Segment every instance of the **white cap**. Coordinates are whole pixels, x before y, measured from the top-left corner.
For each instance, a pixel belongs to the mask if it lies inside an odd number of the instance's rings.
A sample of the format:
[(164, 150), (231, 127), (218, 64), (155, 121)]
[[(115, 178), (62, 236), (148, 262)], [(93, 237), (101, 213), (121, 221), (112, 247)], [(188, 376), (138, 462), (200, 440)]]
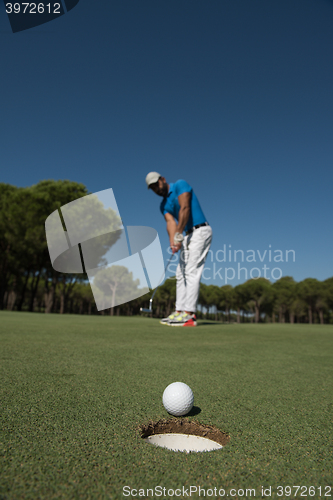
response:
[(157, 172), (151, 172), (147, 174), (146, 179), (145, 179), (149, 190), (150, 183), (151, 184), (156, 183), (162, 175)]

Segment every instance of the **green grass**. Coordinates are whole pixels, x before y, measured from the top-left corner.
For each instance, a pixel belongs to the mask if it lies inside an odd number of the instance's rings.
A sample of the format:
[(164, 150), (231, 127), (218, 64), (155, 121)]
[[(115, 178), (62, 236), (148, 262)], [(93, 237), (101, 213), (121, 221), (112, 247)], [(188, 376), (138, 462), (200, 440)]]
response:
[[(332, 484), (333, 456), (332, 416), (333, 402), (333, 327), (329, 325), (250, 324), (230, 325), (204, 322), (197, 328), (168, 328), (149, 318), (96, 317), (0, 312), (1, 433), (0, 448), (0, 500), (39, 499), (124, 499), (123, 486), (146, 489), (160, 485), (168, 489), (196, 486), (207, 489), (256, 489), (256, 498), (261, 498), (261, 486), (272, 487), (272, 498), (305, 498), (301, 496), (277, 496), (277, 486), (310, 485), (322, 488), (322, 496), (318, 492), (311, 498), (324, 498), (324, 487)], [(177, 453), (149, 445), (141, 439), (138, 425), (168, 417), (161, 403), (162, 392), (169, 383), (180, 380), (191, 386), (195, 396), (195, 404), (202, 411), (189, 419), (216, 426), (231, 435), (231, 441), (223, 450), (207, 453)], [(247, 498), (239, 494), (229, 498)], [(157, 498), (171, 498), (171, 493)]]

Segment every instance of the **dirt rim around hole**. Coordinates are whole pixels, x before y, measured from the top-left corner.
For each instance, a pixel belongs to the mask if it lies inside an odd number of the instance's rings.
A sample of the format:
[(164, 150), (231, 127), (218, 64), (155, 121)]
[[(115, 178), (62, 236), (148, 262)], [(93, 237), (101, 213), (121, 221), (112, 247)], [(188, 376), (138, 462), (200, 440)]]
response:
[(230, 436), (214, 426), (208, 425), (195, 421), (190, 421), (187, 419), (163, 419), (156, 422), (150, 422), (147, 424), (143, 424), (139, 426), (142, 438), (146, 438), (153, 435), (158, 434), (176, 433), (193, 435), (206, 438), (216, 442), (224, 446), (230, 441)]

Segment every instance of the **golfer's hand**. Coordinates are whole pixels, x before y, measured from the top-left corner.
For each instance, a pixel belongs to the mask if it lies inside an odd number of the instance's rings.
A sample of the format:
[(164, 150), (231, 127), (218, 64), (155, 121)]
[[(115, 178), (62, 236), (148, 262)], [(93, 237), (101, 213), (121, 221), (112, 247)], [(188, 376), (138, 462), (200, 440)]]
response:
[(181, 243), (176, 243), (178, 244), (174, 244), (171, 248), (172, 248), (172, 252), (173, 254), (178, 252), (180, 249), (182, 245)]

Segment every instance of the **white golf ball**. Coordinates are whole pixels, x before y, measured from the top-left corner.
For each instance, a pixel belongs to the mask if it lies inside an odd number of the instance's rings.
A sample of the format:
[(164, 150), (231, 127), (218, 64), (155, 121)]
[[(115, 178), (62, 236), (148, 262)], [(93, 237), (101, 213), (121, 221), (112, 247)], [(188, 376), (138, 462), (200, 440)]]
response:
[(163, 394), (162, 401), (165, 408), (167, 412), (175, 416), (181, 416), (185, 415), (190, 412), (193, 406), (194, 400), (193, 393), (191, 389), (187, 384), (180, 382), (174, 382), (166, 387)]

